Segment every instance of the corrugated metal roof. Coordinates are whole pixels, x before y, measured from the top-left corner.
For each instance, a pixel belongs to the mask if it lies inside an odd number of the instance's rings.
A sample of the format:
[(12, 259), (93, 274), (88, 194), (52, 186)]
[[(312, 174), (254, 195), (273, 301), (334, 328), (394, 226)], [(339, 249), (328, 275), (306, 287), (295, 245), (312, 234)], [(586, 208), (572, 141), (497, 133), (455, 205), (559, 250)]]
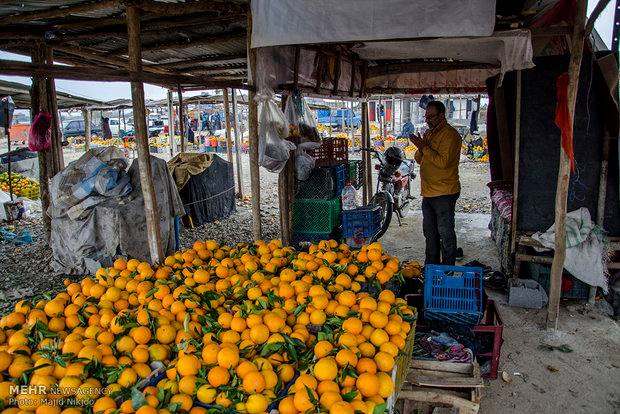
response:
[[(14, 82), (0, 80), (0, 96), (11, 96), (17, 108), (25, 109), (26, 108), (30, 108), (31, 101), (30, 94), (30, 86), (25, 84)], [(57, 100), (59, 109), (64, 109), (89, 106), (103, 104), (99, 101), (62, 92), (57, 92)]]

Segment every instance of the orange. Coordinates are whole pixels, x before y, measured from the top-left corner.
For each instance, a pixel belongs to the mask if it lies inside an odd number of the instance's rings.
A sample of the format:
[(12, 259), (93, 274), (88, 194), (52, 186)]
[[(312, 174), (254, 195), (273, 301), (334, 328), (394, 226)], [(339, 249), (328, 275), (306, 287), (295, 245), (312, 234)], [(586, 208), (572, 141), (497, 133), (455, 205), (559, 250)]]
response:
[(146, 344), (151, 340), (152, 336), (151, 331), (145, 326), (141, 326), (132, 330), (131, 335), (133, 339), (137, 344), (141, 344), (142, 345)]
[(245, 408), (248, 414), (260, 414), (264, 413), (267, 409), (269, 404), (269, 400), (265, 396), (261, 394), (251, 394), (248, 398), (245, 404)]
[(356, 371), (357, 369), (358, 374), (367, 373), (375, 374), (377, 371), (377, 366), (374, 360), (369, 358), (363, 357), (365, 358), (360, 358), (356, 366)]
[(319, 381), (333, 380), (337, 378), (338, 372), (338, 366), (335, 359), (331, 357), (320, 358), (314, 365), (313, 371), (315, 378)]
[(184, 376), (192, 376), (197, 374), (201, 366), (200, 360), (194, 355), (184, 355), (180, 357), (179, 356), (176, 366), (179, 375)]
[(384, 398), (388, 398), (394, 391), (394, 384), (392, 379), (390, 375), (384, 372), (378, 372), (377, 376), (379, 380), (379, 395)]
[(210, 404), (214, 402), (217, 394), (217, 390), (209, 385), (205, 384), (198, 388), (196, 394), (196, 398), (201, 402), (205, 404)]
[(136, 383), (138, 379), (138, 376), (136, 372), (133, 368), (128, 367), (124, 369), (123, 369), (117, 381), (121, 386), (126, 387), (130, 387)]
[(358, 359), (355, 353), (348, 349), (341, 349), (336, 355), (336, 361), (339, 366), (343, 367), (347, 365), (354, 367), (358, 364)]
[(379, 370), (385, 372), (391, 372), (394, 366), (395, 361), (393, 356), (385, 352), (379, 352), (375, 355), (374, 359), (376, 363)]
[(318, 384), (316, 379), (314, 376), (307, 374), (301, 374), (295, 382), (293, 387), (295, 391), (299, 392), (300, 391), (305, 391), (307, 386), (308, 387), (313, 390), (317, 389)]
[(339, 401), (335, 403), (334, 403), (329, 410), (329, 414), (355, 414), (355, 411), (353, 407), (350, 403), (343, 401)]
[(255, 393), (261, 393), (266, 387), (266, 382), (264, 376), (260, 372), (256, 371), (250, 371), (244, 376), (242, 384), (243, 388), (246, 392), (250, 394)]
[(372, 397), (379, 394), (380, 384), (379, 378), (375, 374), (367, 373), (361, 373), (357, 379), (355, 385), (357, 389), (364, 398)]
[(227, 384), (230, 379), (230, 375), (227, 369), (217, 366), (210, 369), (207, 376), (208, 381), (211, 386), (216, 387)]
[(222, 349), (218, 353), (217, 358), (217, 362), (219, 366), (227, 369), (229, 368), (233, 368), (237, 366), (239, 362), (239, 351), (235, 348), (231, 348), (227, 347)]
[[(304, 413), (309, 410), (313, 408), (313, 405), (310, 399), (309, 393), (306, 388), (301, 390), (297, 390), (294, 395), (294, 399), (293, 400), (295, 408), (299, 411)], [(310, 392), (316, 400), (317, 396), (316, 391), (310, 390)]]
[(388, 323), (389, 322), (388, 317), (385, 313), (378, 311), (374, 311), (370, 314), (369, 321), (370, 323), (373, 327), (378, 328), (384, 328)]
[(157, 328), (156, 333), (156, 340), (162, 344), (169, 344), (175, 341), (176, 335), (176, 330), (173, 326), (169, 325), (162, 325)]
[(339, 392), (329, 391), (326, 392), (320, 395), (320, 400), (319, 398), (320, 403), (323, 407), (328, 408), (332, 406), (335, 402), (342, 401), (342, 398)]
[(322, 358), (326, 356), (332, 351), (333, 347), (333, 345), (328, 341), (323, 340), (316, 343), (314, 347), (314, 353), (317, 358)]
[(370, 342), (374, 345), (378, 347), (382, 345), (383, 343), (387, 342), (391, 339), (390, 338), (386, 332), (384, 330), (380, 329), (375, 329), (372, 333), (370, 337)]
[(352, 317), (345, 320), (342, 325), (342, 329), (346, 332), (356, 335), (360, 334), (361, 333), (363, 328), (363, 324), (362, 321), (357, 318), (353, 317)]
[(220, 350), (220, 346), (215, 343), (208, 343), (203, 347), (202, 354), (203, 361), (208, 365), (212, 365), (217, 363), (217, 356)]
[(298, 414), (298, 410), (295, 405), (294, 401), (294, 397), (293, 395), (289, 395), (280, 401), (278, 406), (278, 410), (280, 414)]

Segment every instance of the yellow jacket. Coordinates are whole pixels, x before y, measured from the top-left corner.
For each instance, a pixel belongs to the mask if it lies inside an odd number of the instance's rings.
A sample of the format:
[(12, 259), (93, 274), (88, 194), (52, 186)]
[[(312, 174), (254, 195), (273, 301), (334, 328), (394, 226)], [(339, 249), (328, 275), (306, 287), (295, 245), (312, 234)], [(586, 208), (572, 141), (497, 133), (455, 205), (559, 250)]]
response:
[(420, 166), (421, 188), (421, 195), (424, 197), (434, 197), (459, 193), (461, 188), (459, 180), (458, 167), (460, 158), (461, 138), (458, 132), (444, 120), (443, 122), (433, 129), (426, 132), (423, 138), (426, 144), (422, 150), (416, 151), (414, 158)]

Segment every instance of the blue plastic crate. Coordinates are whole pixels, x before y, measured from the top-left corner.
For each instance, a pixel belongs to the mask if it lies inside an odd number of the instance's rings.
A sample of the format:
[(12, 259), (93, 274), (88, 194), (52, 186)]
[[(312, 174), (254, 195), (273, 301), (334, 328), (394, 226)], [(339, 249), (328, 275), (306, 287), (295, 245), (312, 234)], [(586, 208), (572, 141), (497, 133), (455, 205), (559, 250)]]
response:
[(369, 238), (377, 234), (381, 226), (381, 208), (378, 206), (373, 206), (371, 207), (364, 207), (351, 210), (343, 210), (342, 215), (342, 227), (343, 237), (348, 238)]
[(333, 170), (335, 184), (336, 196), (340, 198), (343, 188), (345, 187), (345, 183), (347, 179), (348, 165), (339, 165), (337, 166), (331, 167)]
[(478, 267), (471, 267), (436, 265), (425, 265), (424, 292), (424, 315), (426, 319), (432, 319), (467, 325), (478, 325), (483, 315), (483, 269)]

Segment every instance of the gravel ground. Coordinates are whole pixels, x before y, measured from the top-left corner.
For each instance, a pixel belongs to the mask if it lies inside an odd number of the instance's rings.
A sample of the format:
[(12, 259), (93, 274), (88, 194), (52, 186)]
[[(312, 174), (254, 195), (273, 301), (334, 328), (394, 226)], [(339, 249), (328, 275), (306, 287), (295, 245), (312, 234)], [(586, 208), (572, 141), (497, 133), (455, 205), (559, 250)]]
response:
[[(29, 230), (33, 236), (33, 243), (20, 247), (0, 241), (0, 314), (5, 312), (17, 299), (34, 296), (48, 291), (56, 291), (62, 288), (62, 277), (52, 275), (49, 265), (52, 253), (50, 248), (45, 243), (40, 215), (21, 221), (8, 229), (14, 231)], [(181, 246), (185, 248), (191, 246), (195, 240), (215, 239), (219, 242), (234, 243), (252, 241), (252, 221), (249, 182), (249, 158), (244, 154), (242, 166), (244, 181), (244, 200), (237, 201), (237, 213), (227, 219), (192, 229), (184, 229), (181, 234)], [(462, 194), (457, 204), (457, 211), (465, 213), (489, 213), (490, 205), (486, 184), (489, 180), (488, 164), (465, 161), (461, 165)], [(277, 175), (261, 169), (260, 176), (263, 238), (267, 240), (279, 237), (279, 227), (277, 189)], [(417, 214), (420, 207), (419, 186), (419, 178), (413, 181), (412, 194), (416, 196), (411, 214)], [(80, 154), (71, 152), (65, 154), (66, 163), (78, 158)], [(397, 225), (390, 231), (396, 236), (400, 233)], [(162, 153), (161, 158), (167, 158)], [(395, 245), (399, 244), (394, 240)]]

